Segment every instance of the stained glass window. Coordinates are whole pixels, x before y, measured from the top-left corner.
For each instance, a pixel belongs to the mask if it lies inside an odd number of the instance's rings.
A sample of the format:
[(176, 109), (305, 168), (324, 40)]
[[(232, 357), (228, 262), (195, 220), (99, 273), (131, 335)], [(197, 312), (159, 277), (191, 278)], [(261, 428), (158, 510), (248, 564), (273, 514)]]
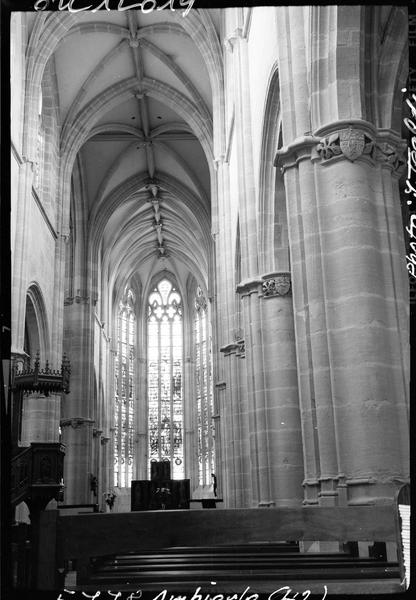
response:
[(134, 442), (135, 428), (134, 424), (135, 408), (135, 366), (134, 362), (136, 341), (136, 320), (134, 312), (134, 295), (132, 291), (128, 290), (123, 301), (119, 305), (117, 336), (117, 351), (115, 356), (114, 379), (115, 400), (114, 405), (114, 485), (120, 487), (129, 487), (133, 478)]
[(214, 473), (215, 459), (215, 452), (214, 441), (215, 435), (214, 424), (212, 419), (213, 411), (212, 377), (211, 366), (211, 345), (208, 332), (208, 325), (207, 302), (201, 288), (197, 287), (195, 298), (195, 309), (194, 332), (196, 363), (195, 373), (196, 377), (196, 402), (197, 424), (198, 462), (199, 485), (207, 485), (212, 483), (210, 474)]
[(150, 461), (168, 459), (171, 463), (171, 477), (175, 479), (184, 479), (183, 409), (182, 384), (183, 372), (183, 335), (182, 322), (183, 314), (181, 296), (169, 279), (163, 278), (149, 295), (148, 308), (148, 436), (149, 476), (150, 474)]

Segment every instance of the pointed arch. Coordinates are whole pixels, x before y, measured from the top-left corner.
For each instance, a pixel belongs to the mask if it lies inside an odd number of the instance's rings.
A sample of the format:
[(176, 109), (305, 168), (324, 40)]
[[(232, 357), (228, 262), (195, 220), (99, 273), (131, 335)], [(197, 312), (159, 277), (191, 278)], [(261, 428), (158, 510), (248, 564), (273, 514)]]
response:
[(214, 414), (212, 368), (212, 359), (211, 336), (208, 301), (206, 292), (200, 284), (195, 281), (192, 306), (193, 310), (193, 348), (195, 368), (195, 395), (194, 404), (196, 440), (196, 451), (198, 484), (203, 487), (210, 486), (215, 469), (215, 426), (212, 418)]
[(380, 127), (393, 129), (397, 132), (401, 132), (402, 118), (402, 94), (401, 90), (405, 84), (408, 73), (408, 38), (407, 34), (408, 26), (408, 17), (406, 8), (401, 6), (393, 6), (383, 34), (382, 43), (378, 65), (378, 74), (379, 88), (377, 96), (379, 106), (380, 122), (376, 124)]
[(114, 359), (114, 390), (113, 423), (114, 432), (113, 443), (114, 462), (113, 466), (114, 486), (120, 488), (130, 487), (135, 471), (135, 462), (134, 441), (136, 430), (137, 399), (136, 394), (136, 351), (137, 341), (136, 296), (131, 287), (127, 284), (118, 305), (115, 327), (115, 333), (117, 348)]
[(148, 467), (150, 476), (150, 465), (151, 461), (169, 460), (171, 464), (171, 475), (173, 479), (183, 479), (185, 475), (184, 414), (183, 393), (183, 350), (184, 344), (183, 321), (183, 296), (179, 293), (175, 278), (171, 273), (163, 271), (155, 275), (147, 297), (147, 362), (148, 440)]
[(28, 346), (26, 350), (33, 360), (38, 350), (42, 361), (49, 359), (50, 338), (49, 333), (49, 329), (44, 298), (40, 285), (36, 282), (32, 282), (29, 286), (26, 295), (25, 335)]
[[(274, 167), (274, 158), (281, 133), (280, 94), (279, 74), (277, 61), (271, 69), (267, 90), (262, 132), (260, 158), (259, 189), (259, 255), (260, 270), (264, 273), (271, 272), (275, 269), (276, 250), (275, 246), (277, 234), (282, 225), (279, 221), (279, 213), (282, 209), (282, 202), (276, 203), (276, 198), (279, 194), (277, 189), (283, 186), (283, 178), (280, 172)], [(283, 204), (285, 200), (283, 187)]]

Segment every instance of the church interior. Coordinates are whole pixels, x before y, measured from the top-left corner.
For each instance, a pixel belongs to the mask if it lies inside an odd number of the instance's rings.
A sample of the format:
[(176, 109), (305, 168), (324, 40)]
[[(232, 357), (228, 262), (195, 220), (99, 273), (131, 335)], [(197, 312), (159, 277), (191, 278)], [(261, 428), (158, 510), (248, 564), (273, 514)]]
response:
[(404, 6), (260, 6), (201, 9), (182, 0), (163, 10), (113, 10), (12, 12), (10, 22), (11, 140), (11, 358), (9, 412), (11, 435), (11, 530), (10, 575), (14, 590), (107, 589), (187, 592), (201, 586), (206, 593), (242, 591), (269, 593), (291, 582), (292, 589), (334, 593), (389, 593), (405, 589), (407, 578), (402, 536), (409, 512), (409, 276), (406, 267), (408, 209), (403, 199), (407, 145), (403, 92), (408, 76), (408, 12)]

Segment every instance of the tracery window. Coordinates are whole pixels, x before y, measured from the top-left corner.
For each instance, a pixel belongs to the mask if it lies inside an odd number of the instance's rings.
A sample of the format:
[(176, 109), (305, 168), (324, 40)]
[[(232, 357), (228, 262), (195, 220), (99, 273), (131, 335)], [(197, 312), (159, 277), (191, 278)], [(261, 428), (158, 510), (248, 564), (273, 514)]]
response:
[(165, 278), (157, 284), (149, 295), (148, 306), (148, 437), (149, 475), (150, 475), (150, 461), (168, 459), (171, 463), (171, 476), (175, 479), (184, 479), (183, 407), (182, 385), (183, 373), (183, 313), (181, 296), (171, 281)]
[(196, 363), (196, 402), (197, 424), (198, 456), (199, 485), (207, 485), (211, 483), (211, 475), (214, 471), (215, 459), (214, 441), (215, 433), (212, 417), (213, 413), (213, 404), (210, 341), (208, 333), (208, 325), (207, 302), (201, 288), (198, 286), (195, 297), (195, 309), (194, 332)]
[(117, 351), (115, 356), (114, 383), (115, 396), (114, 409), (114, 485), (120, 487), (129, 487), (133, 477), (134, 443), (135, 428), (134, 424), (135, 412), (135, 356), (136, 334), (136, 320), (134, 310), (135, 296), (130, 288), (119, 305), (117, 335)]

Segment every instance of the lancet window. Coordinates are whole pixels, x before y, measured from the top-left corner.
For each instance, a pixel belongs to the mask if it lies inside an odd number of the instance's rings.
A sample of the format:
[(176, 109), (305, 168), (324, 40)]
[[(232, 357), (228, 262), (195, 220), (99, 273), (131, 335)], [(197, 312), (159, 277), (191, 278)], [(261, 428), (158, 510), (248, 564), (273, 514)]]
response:
[(128, 290), (124, 299), (119, 303), (117, 334), (117, 348), (114, 373), (115, 378), (114, 387), (115, 392), (114, 413), (114, 485), (120, 487), (129, 487), (133, 477), (134, 445), (135, 427), (134, 423), (135, 417), (135, 358), (136, 336), (136, 319), (134, 309), (135, 297), (132, 290)]
[(183, 309), (181, 297), (173, 283), (168, 278), (162, 278), (150, 293), (148, 303), (148, 436), (149, 475), (150, 473), (150, 461), (171, 460), (171, 475), (175, 480), (184, 478), (183, 403), (182, 383), (183, 377)]

